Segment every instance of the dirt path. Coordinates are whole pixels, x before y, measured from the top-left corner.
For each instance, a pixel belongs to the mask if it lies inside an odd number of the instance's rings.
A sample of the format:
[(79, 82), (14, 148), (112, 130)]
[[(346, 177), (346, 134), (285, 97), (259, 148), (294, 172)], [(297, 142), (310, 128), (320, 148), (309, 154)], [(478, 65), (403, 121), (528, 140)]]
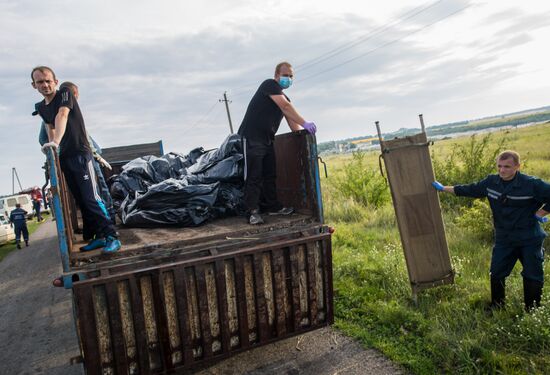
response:
[[(57, 248), (54, 223), (48, 220), (32, 235), (29, 247), (12, 253), (0, 263), (0, 374), (45, 374), (62, 375), (83, 374), (82, 365), (69, 365), (71, 358), (80, 355), (72, 315), (72, 307), (69, 290), (51, 287), (51, 281), (61, 270)], [(196, 373), (201, 375), (264, 374), (290, 375), (381, 374), (401, 374), (405, 373), (376, 351), (362, 349), (359, 344), (335, 331), (328, 328), (285, 340), (240, 354)]]
[(30, 246), (10, 253), (0, 264), (0, 374), (81, 374), (82, 370), (77, 366), (68, 366), (70, 358), (79, 355), (78, 345), (72, 318), (72, 308), (69, 291), (51, 286), (51, 281), (61, 270), (53, 222), (49, 221), (40, 226), (30, 237)]

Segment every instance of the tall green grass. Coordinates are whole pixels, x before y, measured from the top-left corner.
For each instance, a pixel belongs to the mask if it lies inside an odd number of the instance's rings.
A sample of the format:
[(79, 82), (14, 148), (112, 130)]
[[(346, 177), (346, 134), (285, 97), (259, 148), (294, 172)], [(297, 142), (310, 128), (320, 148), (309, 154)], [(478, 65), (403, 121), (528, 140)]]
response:
[[(507, 283), (507, 309), (490, 312), (486, 309), (490, 298), (488, 273), (492, 246), (492, 224), (488, 205), (482, 200), (457, 199), (444, 204), (443, 213), (453, 268), (456, 272), (455, 284), (431, 289), (420, 293), (417, 306), (413, 303), (405, 262), (391, 200), (361, 199), (362, 191), (385, 183), (378, 171), (378, 153), (372, 152), (360, 155), (327, 158), (330, 178), (322, 180), (327, 223), (336, 226), (333, 242), (336, 326), (370, 347), (376, 348), (415, 374), (550, 374), (550, 288), (544, 288), (543, 306), (529, 315), (523, 312), (521, 265), (517, 264)], [(526, 162), (523, 171), (550, 180), (550, 149), (546, 144), (550, 138), (550, 124), (495, 133), (489, 137), (479, 136), (437, 142), (432, 149), (437, 178), (447, 184), (467, 183), (494, 172), (494, 156), (504, 147), (518, 150)], [(550, 269), (547, 261), (544, 269), (548, 276)]]

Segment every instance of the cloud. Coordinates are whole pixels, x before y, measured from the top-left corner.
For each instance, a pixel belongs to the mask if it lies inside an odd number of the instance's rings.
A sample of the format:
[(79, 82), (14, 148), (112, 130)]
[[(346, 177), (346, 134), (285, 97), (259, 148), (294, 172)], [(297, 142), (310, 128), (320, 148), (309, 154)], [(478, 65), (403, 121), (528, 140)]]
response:
[[(59, 0), (58, 7), (26, 0), (15, 3), (0, 0), (2, 57), (0, 61), (0, 125), (9, 131), (10, 138), (0, 138), (4, 167), (15, 166), (26, 176), (41, 179), (42, 156), (36, 142), (39, 120), (30, 116), (34, 102), (42, 100), (29, 84), (30, 69), (37, 64), (52, 65), (61, 80), (71, 80), (81, 88), (80, 104), (89, 130), (102, 147), (163, 140), (166, 151), (186, 152), (197, 146), (212, 148), (220, 144), (228, 131), (225, 107), (219, 101), (224, 91), (228, 91), (234, 127), (238, 127), (251, 97), (261, 81), (272, 76), (276, 62), (288, 60), (296, 66), (296, 83), (287, 93), (301, 114), (318, 124), (320, 141), (373, 133), (372, 122), (380, 119), (387, 131), (414, 123), (420, 111), (431, 121), (451, 122), (479, 116), (508, 111), (509, 101), (495, 99), (503, 83), (521, 77), (527, 55), (511, 59), (510, 52), (522, 47), (542, 45), (538, 31), (543, 30), (548, 12), (530, 6), (480, 4), (430, 27), (423, 28), (471, 2), (456, 0), (441, 1), (414, 17), (403, 19), (421, 9), (405, 3), (378, 8), (354, 2), (252, 2), (212, 2), (211, 8), (174, 2), (151, 5), (145, 2), (82, 1), (77, 8)], [(7, 189), (9, 169), (0, 170), (0, 193)], [(524, 96), (512, 104), (529, 106), (530, 97)], [(332, 51), (335, 56), (320, 61)]]

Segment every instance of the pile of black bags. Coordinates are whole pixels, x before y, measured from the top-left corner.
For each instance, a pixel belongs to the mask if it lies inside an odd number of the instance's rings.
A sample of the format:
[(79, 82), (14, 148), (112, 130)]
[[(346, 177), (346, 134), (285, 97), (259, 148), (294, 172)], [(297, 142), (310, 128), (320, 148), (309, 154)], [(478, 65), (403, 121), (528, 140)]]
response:
[(243, 176), (244, 160), (240, 135), (233, 134), (227, 137), (220, 148), (206, 152), (201, 148), (194, 149), (186, 156), (174, 153), (165, 154), (161, 157), (145, 156), (131, 161), (123, 166), (123, 171), (110, 179), (110, 189), (114, 205), (124, 225), (136, 227), (145, 227), (170, 225), (185, 226), (197, 226), (212, 218), (243, 214)]

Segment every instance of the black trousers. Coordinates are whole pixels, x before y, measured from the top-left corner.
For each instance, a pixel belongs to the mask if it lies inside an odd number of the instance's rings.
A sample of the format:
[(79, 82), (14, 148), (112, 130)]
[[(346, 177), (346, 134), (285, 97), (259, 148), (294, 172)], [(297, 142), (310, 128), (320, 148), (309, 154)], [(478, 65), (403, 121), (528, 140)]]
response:
[(42, 220), (41, 211), (41, 204), (39, 200), (35, 200), (37, 201), (33, 201), (33, 208), (35, 211), (37, 220), (39, 221)]
[(100, 196), (94, 169), (92, 163), (92, 158), (91, 154), (78, 154), (73, 156), (60, 158), (60, 165), (63, 172), (69, 188), (81, 210), (85, 225), (91, 227), (93, 232), (99, 237), (116, 236), (116, 231), (111, 221), (104, 204)]
[(29, 241), (29, 234), (27, 226), (25, 222), (23, 223), (15, 223), (14, 226), (14, 230), (16, 238), (16, 242), (19, 242), (22, 236), (25, 241)]
[(276, 160), (274, 147), (272, 143), (268, 145), (264, 143), (243, 139), (245, 158), (245, 180), (244, 199), (246, 207), (249, 212), (253, 210), (260, 209), (267, 211), (278, 211), (282, 206), (277, 199), (276, 188)]

